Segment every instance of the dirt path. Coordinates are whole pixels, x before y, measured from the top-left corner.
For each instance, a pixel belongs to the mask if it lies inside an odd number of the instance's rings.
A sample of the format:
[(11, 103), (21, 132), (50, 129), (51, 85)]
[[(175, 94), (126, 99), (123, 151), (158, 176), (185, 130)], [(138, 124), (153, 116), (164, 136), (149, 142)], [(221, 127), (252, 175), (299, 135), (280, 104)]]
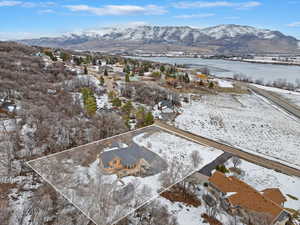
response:
[(185, 131), (164, 123), (160, 121), (156, 120), (155, 125), (170, 132), (172, 132), (178, 135), (191, 140), (202, 145), (209, 146), (237, 156), (245, 160), (261, 166), (267, 168), (275, 170), (286, 174), (295, 176), (300, 177), (300, 170), (270, 159), (265, 158), (261, 156), (247, 152), (246, 152), (241, 149), (220, 143), (215, 141), (195, 134)]

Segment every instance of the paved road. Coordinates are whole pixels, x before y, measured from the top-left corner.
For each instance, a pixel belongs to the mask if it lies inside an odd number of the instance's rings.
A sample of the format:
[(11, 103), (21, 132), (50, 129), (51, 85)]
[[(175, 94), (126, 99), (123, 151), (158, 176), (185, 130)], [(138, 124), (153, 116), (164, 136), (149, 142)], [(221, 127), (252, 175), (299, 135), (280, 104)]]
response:
[(218, 165), (222, 165), (231, 158), (233, 157), (233, 154), (226, 152), (225, 152), (213, 161), (199, 170), (198, 172), (209, 177), (212, 176), (212, 172)]
[(239, 157), (240, 158), (258, 165), (278, 171), (286, 174), (300, 177), (300, 170), (270, 159), (265, 158), (258, 155), (243, 151), (243, 150), (238, 148), (221, 143), (189, 132), (182, 130), (170, 125), (164, 123), (156, 119), (155, 124), (155, 125), (170, 132), (172, 132), (178, 135), (188, 139), (202, 145), (213, 147), (217, 149), (219, 149), (225, 152), (230, 153)]
[(258, 88), (252, 85), (248, 85), (248, 88), (254, 92), (260, 95), (261, 95), (271, 101), (275, 104), (284, 109), (284, 110), (300, 119), (300, 108), (277, 94), (273, 92), (264, 90), (265, 89)]

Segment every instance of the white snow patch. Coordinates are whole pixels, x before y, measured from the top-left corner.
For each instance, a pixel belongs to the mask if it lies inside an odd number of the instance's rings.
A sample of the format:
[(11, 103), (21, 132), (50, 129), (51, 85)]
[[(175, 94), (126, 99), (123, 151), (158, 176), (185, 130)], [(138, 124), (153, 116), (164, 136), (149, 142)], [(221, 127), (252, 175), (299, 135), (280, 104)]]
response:
[(226, 88), (233, 88), (233, 86), (232, 82), (226, 80), (218, 79), (213, 79), (218, 82), (219, 87)]
[(289, 165), (298, 168), (300, 167), (300, 156), (299, 152), (300, 142), (300, 125), (285, 114), (273, 108), (274, 107), (253, 95), (224, 95), (215, 96), (211, 95), (202, 97), (200, 101), (187, 104), (183, 104), (183, 113), (176, 118), (175, 124), (180, 128), (211, 139), (241, 148), (243, 150), (258, 154)]
[(179, 160), (186, 165), (191, 165), (191, 160), (190, 156), (193, 151), (198, 151), (200, 156), (202, 159), (198, 169), (199, 169), (211, 162), (223, 153), (222, 151), (209, 147), (203, 146), (171, 134), (164, 132), (157, 132), (149, 136), (143, 133), (138, 135), (133, 138), (133, 141), (139, 145), (149, 149), (157, 154), (168, 162), (171, 163), (174, 159), (174, 158)]

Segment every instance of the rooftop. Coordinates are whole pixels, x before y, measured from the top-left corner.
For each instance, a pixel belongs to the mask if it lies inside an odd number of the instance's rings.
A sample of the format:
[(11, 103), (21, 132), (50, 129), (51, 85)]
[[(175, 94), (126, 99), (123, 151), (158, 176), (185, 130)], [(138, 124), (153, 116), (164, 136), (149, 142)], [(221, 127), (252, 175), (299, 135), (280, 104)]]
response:
[(120, 148), (122, 147), (116, 148), (116, 147), (114, 143), (114, 148), (110, 150), (102, 152), (100, 155), (100, 157), (103, 163), (104, 168), (110, 167), (109, 166), (109, 162), (116, 158), (118, 158), (121, 160), (122, 164), (126, 166), (130, 166), (136, 164), (140, 159), (144, 159), (149, 162), (151, 162), (157, 157), (156, 154), (141, 147), (136, 144), (133, 144), (128, 147)]
[(262, 193), (265, 197), (270, 199), (274, 202), (280, 205), (285, 202), (287, 201), (287, 200), (280, 190), (277, 188), (268, 188), (270, 189), (266, 189), (262, 191)]
[[(270, 193), (274, 194), (275, 191), (267, 191), (268, 194), (262, 194), (254, 188), (233, 176), (228, 177), (224, 174), (220, 172), (216, 171), (213, 176), (208, 179), (213, 185), (225, 194), (230, 193), (234, 193), (227, 198), (233, 206), (239, 206), (245, 209), (251, 210), (256, 212), (270, 214), (274, 220), (284, 209), (276, 202), (272, 200), (275, 198), (270, 199)], [(276, 190), (276, 200), (278, 192)]]

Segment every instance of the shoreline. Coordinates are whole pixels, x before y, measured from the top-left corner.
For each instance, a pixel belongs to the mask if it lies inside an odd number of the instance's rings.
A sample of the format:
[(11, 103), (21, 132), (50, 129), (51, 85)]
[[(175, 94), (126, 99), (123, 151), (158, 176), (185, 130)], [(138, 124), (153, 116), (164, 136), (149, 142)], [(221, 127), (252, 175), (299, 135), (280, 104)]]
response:
[(256, 64), (264, 64), (275, 65), (292, 66), (300, 66), (300, 63), (286, 62), (272, 61), (274, 62), (268, 61), (260, 61), (252, 60), (254, 61), (246, 60), (237, 60), (222, 58), (204, 58), (200, 57), (182, 56), (134, 56), (126, 55), (125, 57), (150, 58), (168, 58), (173, 59), (171, 58), (178, 59), (182, 59), (186, 58), (195, 59), (214, 60), (220, 60), (238, 62), (242, 62)]
[(277, 65), (292, 66), (300, 66), (300, 63), (284, 62), (275, 62), (277, 61), (272, 62), (268, 61), (258, 61), (252, 60), (254, 61), (244, 60), (238, 60), (226, 59), (222, 59), (227, 61), (242, 62), (256, 64), (264, 64)]

